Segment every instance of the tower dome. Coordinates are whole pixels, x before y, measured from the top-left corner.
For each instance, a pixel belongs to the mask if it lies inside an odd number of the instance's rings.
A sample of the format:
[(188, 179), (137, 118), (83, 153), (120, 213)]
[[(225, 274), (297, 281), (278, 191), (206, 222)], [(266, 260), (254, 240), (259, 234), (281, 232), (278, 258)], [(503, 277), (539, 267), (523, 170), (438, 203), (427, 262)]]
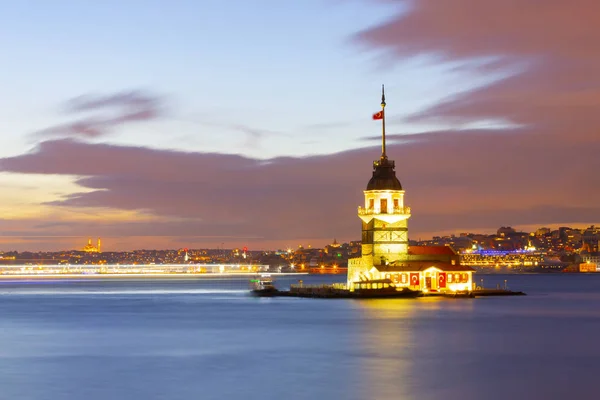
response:
[(367, 191), (374, 190), (403, 190), (400, 182), (396, 176), (394, 168), (395, 168), (395, 164), (393, 160), (388, 160), (386, 156), (381, 158), (373, 163), (373, 173), (372, 177), (369, 181), (366, 189)]

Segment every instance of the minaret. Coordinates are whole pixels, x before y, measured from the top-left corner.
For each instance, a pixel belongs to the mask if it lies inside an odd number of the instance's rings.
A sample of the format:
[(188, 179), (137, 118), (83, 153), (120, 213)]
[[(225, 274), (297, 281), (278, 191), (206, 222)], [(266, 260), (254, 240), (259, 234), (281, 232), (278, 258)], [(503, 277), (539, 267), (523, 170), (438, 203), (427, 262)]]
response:
[(98, 252), (101, 252), (101, 240), (99, 237), (97, 243), (97, 248)]
[(374, 114), (373, 119), (382, 119), (382, 153), (380, 159), (373, 162), (373, 174), (364, 192), (365, 200), (364, 207), (358, 207), (358, 215), (362, 222), (362, 255), (363, 263), (375, 266), (386, 265), (394, 261), (405, 259), (408, 252), (408, 230), (407, 223), (410, 216), (410, 208), (404, 205), (404, 191), (400, 182), (396, 177), (394, 161), (387, 158), (386, 149), (385, 122), (385, 99), (384, 88), (382, 84), (381, 112)]

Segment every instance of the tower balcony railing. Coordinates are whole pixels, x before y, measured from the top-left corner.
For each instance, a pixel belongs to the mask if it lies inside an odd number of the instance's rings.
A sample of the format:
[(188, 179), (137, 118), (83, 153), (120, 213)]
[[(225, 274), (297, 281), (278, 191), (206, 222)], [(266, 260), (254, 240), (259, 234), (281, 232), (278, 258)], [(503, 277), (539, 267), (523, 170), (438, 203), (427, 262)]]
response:
[(380, 210), (372, 208), (367, 208), (359, 206), (358, 209), (358, 215), (377, 215), (381, 214), (396, 215), (410, 215), (411, 211), (410, 207), (406, 206), (402, 207), (396, 207), (391, 210), (391, 212), (386, 212), (386, 210)]

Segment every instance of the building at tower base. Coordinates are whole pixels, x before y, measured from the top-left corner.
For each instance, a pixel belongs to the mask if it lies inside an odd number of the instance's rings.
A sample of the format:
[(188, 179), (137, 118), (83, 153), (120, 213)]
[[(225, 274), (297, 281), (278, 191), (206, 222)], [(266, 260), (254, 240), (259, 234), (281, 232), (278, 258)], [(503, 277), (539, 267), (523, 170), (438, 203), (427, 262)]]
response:
[(357, 283), (375, 280), (389, 279), (399, 288), (405, 287), (413, 290), (434, 291), (473, 291), (473, 277), (474, 269), (468, 266), (460, 265), (459, 255), (450, 246), (409, 246), (407, 252), (397, 259), (385, 264), (374, 265), (371, 257), (361, 257), (350, 259), (348, 265), (348, 276), (347, 285), (350, 290), (354, 290)]

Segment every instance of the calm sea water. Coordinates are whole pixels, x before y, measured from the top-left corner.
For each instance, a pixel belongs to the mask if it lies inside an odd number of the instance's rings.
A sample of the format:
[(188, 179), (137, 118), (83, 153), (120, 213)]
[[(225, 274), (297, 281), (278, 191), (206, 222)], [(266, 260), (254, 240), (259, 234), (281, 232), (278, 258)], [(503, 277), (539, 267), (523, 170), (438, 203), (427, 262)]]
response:
[[(487, 287), (508, 279), (509, 288), (527, 291), (527, 297), (466, 299), (368, 300), (259, 299), (247, 296), (245, 281), (106, 281), (0, 282), (0, 399), (289, 399), (598, 399), (600, 372), (600, 275), (542, 274), (538, 275), (482, 276)], [(304, 280), (332, 281), (340, 278), (312, 277)]]

